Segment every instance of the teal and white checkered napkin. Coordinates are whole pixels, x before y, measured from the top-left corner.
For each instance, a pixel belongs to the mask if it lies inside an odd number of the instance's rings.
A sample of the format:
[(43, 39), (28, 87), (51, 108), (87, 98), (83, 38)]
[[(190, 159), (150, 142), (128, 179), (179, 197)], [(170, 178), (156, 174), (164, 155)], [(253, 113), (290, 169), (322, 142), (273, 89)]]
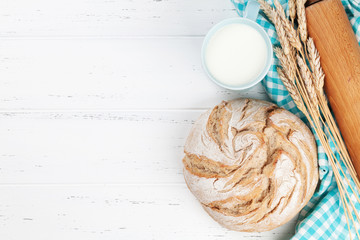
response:
[[(318, 152), (319, 174), (320, 178), (319, 185), (315, 193), (309, 202), (300, 213), (296, 227), (296, 232), (292, 239), (296, 240), (349, 239), (349, 232), (343, 208), (340, 199), (339, 191), (336, 184), (332, 169), (322, 146), (317, 137)], [(278, 59), (276, 59), (271, 67), (269, 72), (262, 82), (263, 86), (273, 102), (282, 107), (297, 115), (305, 122), (307, 122), (305, 117), (296, 107), (290, 96), (278, 76), (276, 68), (279, 64)], [(347, 14), (359, 41), (360, 39), (360, 4), (354, 0), (341, 0), (344, 6)], [(268, 22), (262, 11), (257, 18), (257, 23), (263, 27), (269, 36), (274, 45), (279, 45), (274, 26)], [(234, 4), (240, 16), (244, 16), (243, 15), (247, 1), (231, 0)], [(283, 7), (287, 10), (287, 0), (280, 0)], [(351, 230), (353, 237), (356, 237), (353, 226)], [(356, 204), (357, 209), (360, 211), (360, 205)], [(334, 144), (332, 150), (336, 153)]]

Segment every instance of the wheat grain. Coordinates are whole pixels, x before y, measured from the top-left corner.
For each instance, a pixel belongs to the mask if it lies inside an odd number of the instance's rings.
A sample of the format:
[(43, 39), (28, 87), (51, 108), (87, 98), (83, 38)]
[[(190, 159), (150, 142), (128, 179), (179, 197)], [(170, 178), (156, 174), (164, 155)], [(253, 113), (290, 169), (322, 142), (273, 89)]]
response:
[(305, 43), (307, 39), (307, 30), (306, 17), (305, 8), (303, 0), (294, 0), (296, 1), (296, 5), (297, 17), (299, 27), (298, 28), (300, 33), (300, 37), (303, 42)]
[(308, 67), (302, 58), (298, 55), (297, 56), (297, 60), (299, 67), (302, 79), (304, 81), (306, 89), (308, 93), (310, 100), (312, 101), (311, 104), (318, 109), (318, 105), (319, 105), (315, 89), (312, 79), (311, 73)]
[(299, 51), (301, 51), (301, 47), (302, 47), (299, 37), (296, 32), (296, 31), (293, 27), (288, 18), (286, 17), (285, 12), (282, 6), (278, 0), (274, 0), (274, 3), (276, 8), (276, 12), (279, 16), (281, 19), (285, 32), (288, 37), (290, 44)]
[(274, 2), (275, 8), (277, 12), (280, 16), (282, 20), (288, 19), (287, 18), (285, 14), (284, 10), (282, 6), (278, 0), (274, 0)]
[(274, 16), (276, 13), (275, 14), (275, 9), (271, 7), (271, 5), (265, 1), (263, 0), (258, 0), (259, 4), (260, 2), (260, 7), (261, 9), (269, 19), (271, 22), (275, 24)]
[[(339, 130), (327, 103), (326, 97), (323, 91), (325, 76), (320, 63), (320, 56), (312, 39), (307, 39), (307, 31), (305, 10), (304, 5), (306, 0), (297, 0), (293, 7), (289, 1), (289, 13), (292, 23), (287, 18), (283, 9), (278, 0), (274, 0), (275, 2), (276, 10), (266, 3), (268, 13), (272, 17), (282, 48), (275, 47), (274, 51), (282, 67), (277, 69), (279, 76), (299, 110), (303, 112), (319, 139), (328, 157), (332, 167), (341, 198), (348, 227), (350, 230), (350, 224), (354, 225), (358, 225), (360, 221), (360, 217), (355, 206), (360, 203), (360, 199), (358, 196), (360, 189), (360, 183)], [(341, 161), (343, 162), (356, 186), (356, 192), (351, 185), (349, 179), (341, 167)], [(291, 39), (291, 31), (289, 31), (289, 26), (295, 33), (301, 45), (299, 50)], [(335, 156), (328, 140), (332, 140), (339, 154), (340, 160)], [(297, 17), (299, 35), (297, 34), (293, 24), (295, 19), (295, 10)], [(349, 186), (355, 196), (355, 201), (352, 195), (351, 197), (347, 186)], [(360, 234), (356, 228), (356, 236), (360, 239)], [(308, 67), (307, 62), (310, 63), (311, 68)], [(330, 132), (329, 136), (324, 132)], [(352, 201), (357, 202), (354, 205)], [(353, 216), (354, 211), (356, 219)]]
[(307, 113), (306, 109), (303, 103), (299, 92), (296, 88), (295, 83), (294, 85), (293, 81), (289, 80), (282, 68), (277, 68), (278, 74), (284, 85), (288, 91), (294, 102), (300, 111), (302, 111), (304, 114)]
[(309, 61), (310, 63), (312, 68), (315, 81), (315, 86), (320, 93), (324, 92), (323, 91), (324, 81), (325, 75), (322, 69), (320, 62), (320, 57), (319, 53), (316, 48), (313, 40), (310, 36), (307, 41), (307, 48), (309, 56)]
[(274, 50), (275, 54), (279, 60), (281, 65), (282, 66), (284, 71), (286, 75), (291, 81), (295, 81), (295, 70), (289, 61), (289, 60), (285, 54), (282, 50), (281, 48), (275, 47)]
[(289, 0), (288, 3), (289, 11), (289, 15), (292, 21), (293, 24), (296, 16), (296, 7), (295, 0)]
[(279, 15), (278, 14), (274, 14), (274, 16), (275, 26), (279, 41), (282, 47), (285, 54), (287, 55), (291, 53), (291, 46), (289, 40), (286, 35), (281, 19)]

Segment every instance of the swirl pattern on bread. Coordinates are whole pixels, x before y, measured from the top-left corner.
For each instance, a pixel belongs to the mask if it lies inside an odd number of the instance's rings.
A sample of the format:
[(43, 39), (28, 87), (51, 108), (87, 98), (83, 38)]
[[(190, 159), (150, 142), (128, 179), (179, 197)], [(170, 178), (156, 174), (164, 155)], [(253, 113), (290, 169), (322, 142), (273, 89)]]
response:
[(318, 181), (317, 158), (317, 152), (315, 140), (309, 129), (299, 118), (287, 111), (271, 103), (258, 100), (246, 99), (237, 99), (219, 104), (214, 108), (201, 115), (194, 125), (187, 139), (185, 146), (185, 155), (183, 159), (185, 180), (189, 188), (209, 214), (223, 226), (233, 230), (242, 231), (267, 231), (286, 223), (300, 211), (313, 195)]

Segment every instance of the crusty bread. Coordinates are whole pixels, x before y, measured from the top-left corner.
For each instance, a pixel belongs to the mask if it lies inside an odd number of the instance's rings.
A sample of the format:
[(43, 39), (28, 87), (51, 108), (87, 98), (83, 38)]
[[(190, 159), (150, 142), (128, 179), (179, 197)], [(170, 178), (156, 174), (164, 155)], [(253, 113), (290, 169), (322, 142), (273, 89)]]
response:
[(187, 139), (185, 146), (185, 155), (183, 159), (185, 180), (189, 188), (209, 214), (224, 227), (239, 231), (267, 231), (275, 228), (287, 222), (299, 212), (309, 200), (315, 190), (318, 180), (317, 155), (316, 143), (312, 134), (306, 125), (297, 117), (291, 113), (271, 103), (252, 99), (238, 99), (227, 102), (223, 102), (211, 110), (201, 115), (194, 125)]

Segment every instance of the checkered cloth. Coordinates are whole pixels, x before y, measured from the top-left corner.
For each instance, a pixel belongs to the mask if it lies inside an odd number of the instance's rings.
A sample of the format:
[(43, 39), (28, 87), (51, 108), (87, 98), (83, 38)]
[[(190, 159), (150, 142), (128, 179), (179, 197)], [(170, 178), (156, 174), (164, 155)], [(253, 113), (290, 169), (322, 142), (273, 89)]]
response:
[[(319, 174), (320, 178), (318, 187), (315, 193), (307, 205), (301, 211), (296, 226), (296, 232), (292, 239), (297, 240), (309, 240), (332, 239), (336, 240), (343, 239), (350, 239), (349, 235), (349, 231), (339, 193), (333, 174), (333, 172), (323, 148), (315, 133), (318, 149), (318, 154)], [(262, 82), (263, 86), (273, 102), (295, 114), (305, 122), (307, 121), (303, 114), (297, 109), (286, 89), (279, 78), (276, 69), (279, 64), (279, 60), (275, 58), (269, 72)], [(360, 3), (353, 0), (342, 0), (344, 7), (359, 41), (360, 41)], [(274, 26), (270, 23), (261, 11), (256, 21), (258, 22), (266, 31), (274, 45), (280, 45), (278, 41)], [(240, 16), (243, 16), (245, 7), (248, 0), (243, 1), (239, 0), (231, 0), (234, 4)], [(360, 205), (356, 203), (355, 196), (352, 194), (351, 198), (360, 213)], [(354, 239), (356, 239), (354, 226), (350, 225), (350, 230)], [(279, 0), (287, 12), (287, 0)], [(333, 143), (331, 143), (333, 152), (338, 156)], [(343, 165), (344, 173), (349, 176), (347, 171)], [(346, 183), (346, 185), (350, 193), (351, 191), (349, 187)], [(353, 187), (355, 183), (349, 182)]]

